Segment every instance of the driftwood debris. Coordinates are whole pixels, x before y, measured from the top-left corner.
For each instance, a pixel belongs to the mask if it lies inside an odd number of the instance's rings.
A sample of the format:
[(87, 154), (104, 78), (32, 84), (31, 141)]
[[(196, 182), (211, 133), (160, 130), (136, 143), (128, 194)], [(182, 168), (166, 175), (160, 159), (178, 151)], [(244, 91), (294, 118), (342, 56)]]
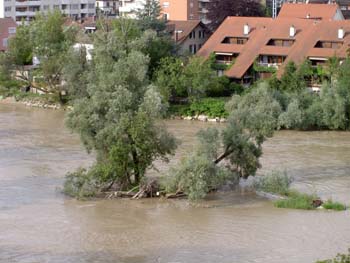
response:
[(160, 190), (160, 187), (157, 181), (158, 180), (153, 179), (143, 183), (139, 186), (137, 186), (128, 191), (109, 191), (101, 192), (101, 196), (102, 198), (102, 193), (106, 199), (123, 198), (139, 199), (144, 198), (155, 198), (153, 197), (161, 198), (163, 197), (167, 199), (171, 199), (187, 197), (187, 196), (183, 191), (179, 190), (175, 193), (166, 193), (166, 191)]

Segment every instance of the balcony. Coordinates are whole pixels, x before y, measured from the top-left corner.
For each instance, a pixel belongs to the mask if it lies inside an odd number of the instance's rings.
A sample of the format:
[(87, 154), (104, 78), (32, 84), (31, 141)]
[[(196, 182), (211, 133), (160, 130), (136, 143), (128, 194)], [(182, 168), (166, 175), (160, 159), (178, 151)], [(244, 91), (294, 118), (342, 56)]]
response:
[(22, 11), (24, 12), (20, 11), (16, 11), (16, 17), (34, 17), (36, 14), (36, 12), (32, 11)]
[(268, 63), (261, 61), (259, 62), (255, 62), (253, 66), (253, 67), (256, 72), (264, 72), (275, 73), (278, 69), (281, 64), (282, 63)]
[(16, 7), (20, 7), (24, 6), (22, 7), (31, 6), (39, 6), (41, 5), (41, 1), (16, 1)]

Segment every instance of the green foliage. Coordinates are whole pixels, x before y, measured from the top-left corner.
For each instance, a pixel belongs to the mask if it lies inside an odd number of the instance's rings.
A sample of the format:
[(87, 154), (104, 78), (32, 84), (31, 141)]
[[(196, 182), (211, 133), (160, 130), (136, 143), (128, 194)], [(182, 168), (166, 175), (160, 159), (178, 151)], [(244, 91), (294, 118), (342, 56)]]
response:
[(77, 171), (73, 172), (67, 174), (65, 179), (63, 193), (71, 197), (82, 199), (92, 197), (97, 193), (98, 189), (97, 183), (94, 174), (95, 170), (93, 169), (92, 169), (88, 171), (86, 169), (80, 168)]
[(238, 175), (226, 168), (216, 165), (212, 160), (218, 156), (218, 151), (220, 147), (220, 137), (217, 129), (212, 128), (199, 132), (198, 137), (200, 142), (193, 153), (183, 158), (180, 163), (170, 169), (170, 174), (166, 183), (166, 192), (185, 192), (190, 200), (196, 200), (204, 198), (209, 192), (215, 190), (224, 184), (228, 180), (238, 184)]
[(287, 199), (278, 200), (275, 202), (275, 206), (279, 208), (283, 208), (300, 209), (309, 210), (316, 209), (313, 205), (313, 200), (317, 199), (317, 195), (312, 195), (296, 192), (298, 191), (289, 191), (288, 196), (287, 194)]
[(159, 90), (162, 96), (166, 102), (178, 96), (181, 97), (187, 97), (187, 90), (183, 80), (184, 77), (183, 74), (184, 69), (183, 62), (181, 59), (173, 57), (166, 57), (161, 59), (159, 68), (155, 74), (155, 83)]
[(259, 177), (254, 183), (254, 187), (257, 191), (261, 191), (269, 193), (277, 194), (282, 195), (288, 195), (289, 191), (290, 184), (292, 183), (292, 178), (285, 172), (274, 171), (266, 175)]
[(192, 103), (191, 104), (187, 111), (185, 115), (187, 116), (206, 115), (210, 117), (227, 117), (228, 114), (225, 110), (225, 100), (223, 99), (209, 98), (205, 98), (200, 100), (199, 100)]
[(151, 167), (154, 160), (159, 159), (167, 161), (168, 155), (173, 153), (177, 143), (174, 138), (158, 120), (162, 117), (166, 108), (162, 102), (161, 96), (153, 85), (149, 85), (147, 74), (149, 59), (142, 51), (144, 44), (143, 38), (134, 35), (136, 25), (126, 20), (120, 22), (114, 30), (109, 32), (101, 31), (97, 33), (94, 44), (94, 58), (87, 76), (88, 80), (83, 89), (87, 92), (86, 96), (74, 100), (74, 109), (67, 115), (67, 126), (73, 131), (78, 133), (87, 150), (97, 152), (97, 165), (104, 164), (114, 173), (94, 173), (97, 181), (105, 184), (112, 185), (117, 182), (125, 189), (135, 184), (139, 184), (147, 169)]
[(230, 79), (226, 76), (220, 76), (222, 77), (217, 77), (213, 78), (211, 85), (207, 88), (206, 93), (207, 97), (223, 97), (230, 96), (233, 94), (240, 94), (242, 93), (244, 89), (242, 85), (238, 84), (239, 83), (231, 82)]
[(333, 259), (323, 260), (315, 262), (317, 263), (350, 263), (350, 249), (349, 249), (347, 254), (339, 254)]
[(253, 65), (253, 70), (256, 72), (265, 72), (274, 73), (278, 70), (274, 67), (270, 67), (261, 65), (259, 65), (256, 60)]
[(326, 209), (340, 211), (346, 210), (346, 205), (343, 204), (339, 202), (335, 202), (331, 200), (333, 199), (329, 199), (325, 202), (324, 202), (322, 206)]
[(291, 61), (289, 61), (284, 70), (284, 74), (282, 75), (279, 88), (282, 90), (287, 91), (298, 91), (302, 89), (304, 85), (300, 85), (300, 81), (299, 77), (297, 73), (297, 67), (295, 63)]
[(138, 19), (138, 23), (142, 31), (150, 29), (154, 30), (157, 32), (163, 31), (166, 27), (165, 20), (161, 19), (160, 20), (161, 12), (161, 8), (160, 4), (158, 0), (148, 0), (143, 7), (138, 11), (137, 15)]
[(19, 66), (30, 65), (32, 62), (33, 50), (33, 46), (34, 46), (30, 27), (25, 25), (21, 25), (16, 28), (16, 35), (9, 40), (9, 48), (8, 52), (11, 59), (11, 63), (12, 63)]
[(188, 96), (191, 101), (197, 100), (204, 96), (214, 76), (214, 72), (210, 66), (210, 62), (200, 57), (191, 57), (187, 63), (177, 58), (172, 58), (171, 57), (162, 59), (158, 70), (155, 74), (156, 78), (155, 82), (159, 88), (161, 93), (166, 101), (167, 101), (173, 97), (180, 96)]
[(90, 65), (86, 59), (86, 48), (83, 46), (76, 50), (72, 48), (68, 51), (67, 56), (66, 62), (62, 71), (65, 82), (65, 88), (68, 92), (69, 96), (71, 100), (87, 96), (87, 90), (86, 90), (88, 79), (88, 73), (90, 69)]

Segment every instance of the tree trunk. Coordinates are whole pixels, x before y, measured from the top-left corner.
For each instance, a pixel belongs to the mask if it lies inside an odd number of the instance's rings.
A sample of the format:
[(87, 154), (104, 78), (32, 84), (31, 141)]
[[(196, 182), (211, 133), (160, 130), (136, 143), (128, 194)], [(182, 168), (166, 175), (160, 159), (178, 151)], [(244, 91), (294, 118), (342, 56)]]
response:
[(224, 153), (219, 156), (214, 162), (216, 164), (220, 163), (220, 162), (230, 155), (233, 151), (234, 150), (230, 150), (226, 149)]

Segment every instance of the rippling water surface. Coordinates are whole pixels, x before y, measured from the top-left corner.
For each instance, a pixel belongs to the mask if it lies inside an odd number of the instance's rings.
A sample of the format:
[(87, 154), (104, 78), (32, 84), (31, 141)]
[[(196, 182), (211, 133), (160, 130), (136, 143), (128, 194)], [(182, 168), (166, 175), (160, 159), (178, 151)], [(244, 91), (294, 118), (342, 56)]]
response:
[[(86, 154), (77, 137), (64, 128), (64, 112), (25, 108), (21, 106), (0, 104), (0, 262), (21, 262), (25, 263), (60, 262), (64, 263), (89, 262), (173, 262), (215, 262), (219, 263), (246, 262), (278, 263), (283, 262), (304, 263), (330, 257), (350, 247), (350, 212), (303, 211), (274, 208), (271, 203), (250, 193), (237, 192), (216, 195), (194, 207), (183, 200), (168, 201), (150, 200), (131, 201), (127, 200), (109, 200), (82, 202), (66, 198), (59, 192), (65, 173), (81, 166), (89, 166), (93, 161), (93, 157)], [(295, 179), (294, 187), (306, 192), (316, 192), (324, 198), (331, 198), (350, 204), (350, 132), (294, 132), (284, 131), (278, 133), (265, 144), (261, 174), (272, 169), (286, 169)], [(167, 126), (182, 142), (175, 159), (191, 149), (194, 143), (194, 135), (198, 130), (215, 124), (179, 121), (168, 121)], [(158, 164), (160, 170), (165, 171), (168, 165)]]

